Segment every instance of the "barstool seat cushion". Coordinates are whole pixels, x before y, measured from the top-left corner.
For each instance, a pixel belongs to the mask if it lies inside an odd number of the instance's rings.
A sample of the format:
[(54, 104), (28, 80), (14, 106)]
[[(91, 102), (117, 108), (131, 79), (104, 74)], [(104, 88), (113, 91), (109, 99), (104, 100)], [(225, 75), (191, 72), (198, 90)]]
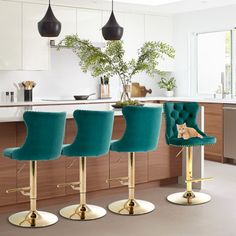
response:
[(66, 112), (46, 112), (30, 111), (26, 111), (23, 116), (24, 121), (27, 129), (27, 135), (24, 144), (20, 147), (8, 148), (3, 151), (4, 155), (14, 160), (25, 161), (29, 161), (48, 160), (52, 160), (60, 157), (62, 144), (63, 144), (65, 126), (66, 116)]
[(178, 146), (187, 147), (196, 146), (211, 145), (216, 143), (216, 138), (212, 136), (203, 136), (203, 138), (197, 138), (197, 137), (186, 139), (186, 140), (182, 138), (170, 138), (169, 143), (169, 145)]
[[(198, 103), (194, 102), (166, 102), (164, 105), (164, 109), (166, 121), (166, 141), (168, 145), (187, 147), (195, 146), (199, 146), (215, 144), (216, 143), (216, 139), (215, 137), (206, 135), (205, 133), (200, 130), (197, 124), (197, 117), (199, 109), (199, 107)], [(198, 133), (202, 135), (203, 137), (202, 139), (197, 137), (186, 139), (186, 140), (182, 138), (177, 138), (178, 134), (177, 128), (177, 124), (184, 124), (182, 123), (186, 123), (187, 127), (191, 127), (195, 129)]]
[(112, 140), (110, 146), (110, 151), (121, 152), (147, 152), (156, 149), (159, 137), (160, 130), (162, 117), (162, 106), (158, 105), (153, 106), (142, 106), (144, 107), (136, 106), (127, 106), (122, 109), (123, 114), (126, 122), (126, 128), (122, 138), (118, 140)]
[(4, 149), (4, 153), (3, 151), (4, 156), (8, 157), (12, 159), (13, 153), (18, 150), (19, 150), (19, 147), (14, 147), (16, 148), (10, 148)]
[(113, 126), (114, 116), (114, 111), (105, 111), (83, 110), (75, 110), (73, 114), (76, 123), (77, 129), (77, 133), (75, 138), (72, 144), (67, 144), (63, 145), (63, 148), (61, 154), (66, 156), (81, 157), (97, 157), (105, 154), (109, 152), (109, 146), (111, 138)]

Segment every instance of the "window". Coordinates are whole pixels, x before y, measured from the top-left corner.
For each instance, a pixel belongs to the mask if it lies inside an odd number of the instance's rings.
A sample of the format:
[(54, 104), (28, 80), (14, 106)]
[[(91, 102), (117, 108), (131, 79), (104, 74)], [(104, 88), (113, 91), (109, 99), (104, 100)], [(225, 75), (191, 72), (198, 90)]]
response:
[(198, 86), (197, 90), (198, 94), (207, 95), (212, 95), (217, 93), (221, 93), (223, 88), (225, 94), (232, 94), (232, 37), (233, 31), (229, 30), (229, 31), (216, 32), (206, 33), (201, 33), (197, 34), (197, 78)]

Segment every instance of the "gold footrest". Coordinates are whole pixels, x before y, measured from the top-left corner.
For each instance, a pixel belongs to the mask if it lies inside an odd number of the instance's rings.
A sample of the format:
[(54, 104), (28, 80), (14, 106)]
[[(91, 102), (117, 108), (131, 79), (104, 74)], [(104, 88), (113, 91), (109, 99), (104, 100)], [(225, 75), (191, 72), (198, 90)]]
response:
[(70, 182), (68, 183), (62, 183), (57, 185), (57, 188), (65, 187), (69, 186), (70, 187), (74, 190), (80, 190), (80, 186), (79, 188), (80, 184), (80, 182)]
[(213, 177), (210, 177), (206, 178), (200, 178), (188, 180), (185, 180), (185, 183), (190, 183), (188, 182), (195, 183), (203, 181), (213, 180)]
[(107, 179), (106, 182), (107, 183), (114, 181), (116, 181), (120, 182), (121, 185), (128, 185), (128, 183), (129, 177), (119, 177), (115, 178)]
[(6, 190), (6, 193), (12, 193), (19, 192), (23, 195), (26, 196), (30, 196), (30, 192), (28, 191), (30, 191), (30, 187), (20, 187), (22, 188), (18, 188), (10, 189)]

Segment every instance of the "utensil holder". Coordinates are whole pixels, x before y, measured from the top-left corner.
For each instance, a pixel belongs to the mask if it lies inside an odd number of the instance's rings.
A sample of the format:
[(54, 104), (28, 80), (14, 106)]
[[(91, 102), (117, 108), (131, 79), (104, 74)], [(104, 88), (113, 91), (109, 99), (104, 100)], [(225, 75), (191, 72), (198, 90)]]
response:
[(100, 87), (100, 97), (103, 98), (109, 98), (110, 96), (110, 88), (109, 84), (101, 84)]
[(32, 89), (30, 90), (25, 89), (24, 92), (24, 100), (25, 102), (32, 101), (33, 95), (33, 90)]

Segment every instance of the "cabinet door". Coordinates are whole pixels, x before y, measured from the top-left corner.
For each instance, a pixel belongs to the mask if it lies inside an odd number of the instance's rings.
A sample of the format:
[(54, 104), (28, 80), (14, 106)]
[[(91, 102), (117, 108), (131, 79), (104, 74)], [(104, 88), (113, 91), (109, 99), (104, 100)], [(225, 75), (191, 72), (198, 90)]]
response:
[(102, 34), (101, 30), (102, 24), (102, 11), (96, 10), (77, 9), (77, 32), (78, 36), (82, 39), (87, 39), (93, 42), (101, 42), (102, 40)]
[(7, 189), (16, 188), (16, 161), (15, 161), (3, 156), (3, 151), (5, 148), (14, 147), (16, 146), (16, 127), (15, 123), (0, 123), (0, 206), (17, 203), (16, 202), (16, 193), (12, 193), (8, 194), (6, 192)]
[(124, 16), (124, 26), (123, 24), (124, 30), (123, 40), (124, 42), (124, 46), (126, 53), (126, 58), (128, 59), (137, 58), (138, 54), (138, 49), (141, 48), (144, 42), (144, 16), (140, 14), (131, 14), (125, 13)]
[(57, 44), (68, 35), (76, 34), (76, 8), (63, 7), (59, 6), (52, 6), (52, 9), (57, 19), (61, 22), (62, 26), (60, 35), (56, 38), (51, 38), (52, 40), (54, 39), (56, 43)]
[[(145, 41), (160, 41), (173, 45), (173, 25), (171, 17), (146, 15), (145, 18)], [(173, 71), (174, 67), (174, 60), (169, 58), (164, 59), (166, 60), (161, 60), (159, 65), (159, 69), (165, 71)]]
[(4, 1), (0, 1), (0, 28), (1, 32), (0, 47), (0, 70), (17, 70), (21, 69), (21, 42), (22, 44), (21, 35), (22, 28), (21, 23), (21, 3), (9, 2)]
[(223, 129), (224, 129), (223, 124), (223, 105), (221, 104), (200, 104), (204, 106), (205, 114), (204, 118), (205, 120), (205, 132), (206, 134), (211, 136), (215, 136), (218, 142), (214, 145), (209, 145), (205, 146), (205, 159), (220, 162), (224, 162), (223, 147), (223, 138), (224, 134)]
[[(110, 178), (125, 177), (129, 176), (128, 175), (128, 153), (122, 153), (114, 152), (110, 151)], [(140, 183), (144, 183), (147, 182), (148, 173), (147, 171), (148, 167), (147, 160), (147, 153), (136, 153), (135, 156), (136, 156), (135, 163), (135, 180), (136, 184)], [(115, 119), (113, 131), (113, 135), (112, 139), (120, 139), (122, 136), (124, 132), (125, 128), (125, 121), (123, 117), (122, 116), (115, 117)], [(113, 181), (111, 182), (110, 183), (110, 187), (117, 187), (121, 186), (119, 182), (117, 181)]]
[[(62, 158), (56, 160), (46, 161), (38, 161), (37, 168), (37, 198), (38, 200), (56, 197), (65, 195), (65, 188), (57, 188), (57, 184), (65, 182), (65, 160)], [(18, 170), (17, 179), (17, 187), (22, 187), (29, 186), (29, 161), (17, 161), (17, 172)], [(16, 140), (17, 146), (21, 146), (24, 142), (26, 135), (26, 128), (23, 122), (18, 122), (16, 125)], [(28, 202), (29, 198), (18, 193), (17, 196), (17, 202)]]
[(41, 37), (38, 31), (38, 23), (44, 16), (47, 10), (47, 5), (32, 4), (24, 3), (23, 6), (23, 70), (48, 70), (49, 66), (49, 43), (48, 38)]
[(183, 175), (182, 174), (182, 159), (180, 154), (180, 157), (176, 157), (176, 156), (180, 150), (180, 148), (170, 146), (166, 144), (165, 135), (165, 126), (166, 128), (164, 115), (163, 114), (162, 123), (160, 137), (158, 142), (158, 146), (156, 150), (148, 153), (148, 181), (167, 179), (179, 176)]

